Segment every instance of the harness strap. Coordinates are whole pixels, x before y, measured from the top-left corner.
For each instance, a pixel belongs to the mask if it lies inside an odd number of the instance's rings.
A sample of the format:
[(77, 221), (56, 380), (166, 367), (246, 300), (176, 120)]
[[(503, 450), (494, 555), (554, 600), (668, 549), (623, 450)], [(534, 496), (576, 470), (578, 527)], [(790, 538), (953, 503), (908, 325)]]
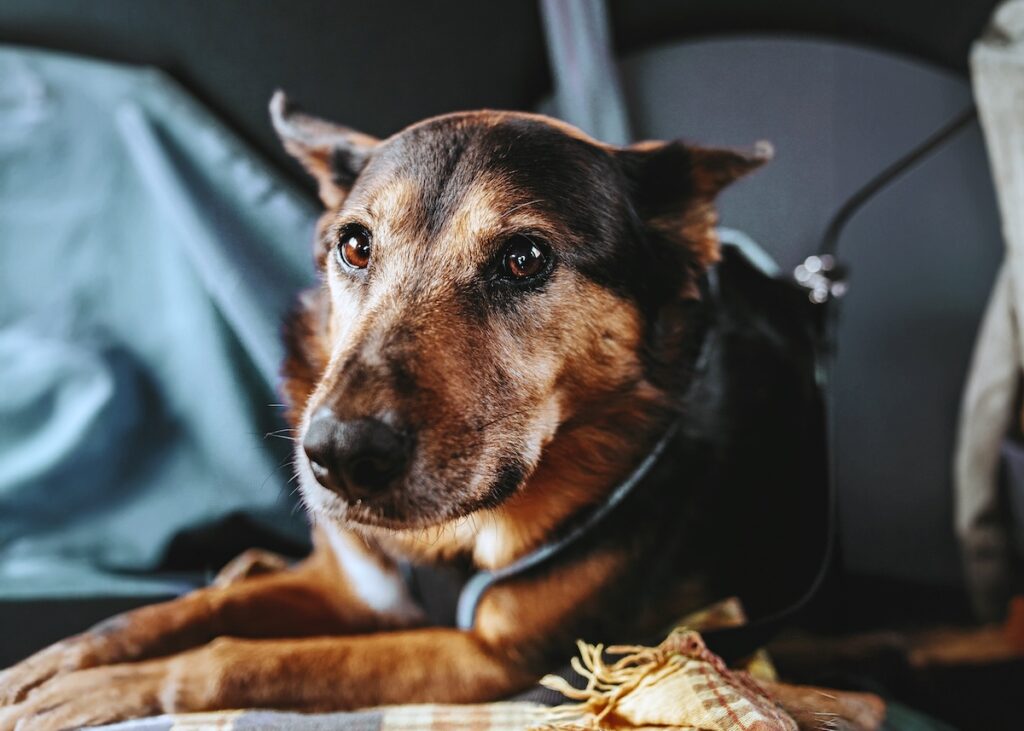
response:
[(652, 449), (627, 478), (614, 489), (605, 501), (596, 508), (580, 523), (568, 531), (562, 537), (541, 546), (505, 567), (492, 571), (480, 571), (470, 578), (460, 593), (456, 613), (456, 624), (459, 629), (470, 630), (474, 627), (477, 608), (484, 594), (495, 584), (522, 574), (557, 557), (586, 536), (592, 533), (643, 480), (657, 463), (679, 429), (680, 423), (677, 419), (671, 424)]

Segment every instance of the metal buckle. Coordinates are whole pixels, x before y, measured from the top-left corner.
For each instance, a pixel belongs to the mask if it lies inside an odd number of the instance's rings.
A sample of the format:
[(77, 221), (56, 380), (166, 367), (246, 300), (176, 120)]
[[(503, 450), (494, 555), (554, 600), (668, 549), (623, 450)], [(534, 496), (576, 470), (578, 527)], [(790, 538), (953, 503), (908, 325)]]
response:
[(829, 298), (840, 298), (847, 292), (848, 288), (845, 278), (846, 273), (845, 268), (838, 264), (833, 256), (827, 254), (807, 256), (804, 262), (796, 267), (793, 274), (795, 279), (798, 284), (808, 290), (808, 296), (811, 301), (817, 304), (825, 303)]

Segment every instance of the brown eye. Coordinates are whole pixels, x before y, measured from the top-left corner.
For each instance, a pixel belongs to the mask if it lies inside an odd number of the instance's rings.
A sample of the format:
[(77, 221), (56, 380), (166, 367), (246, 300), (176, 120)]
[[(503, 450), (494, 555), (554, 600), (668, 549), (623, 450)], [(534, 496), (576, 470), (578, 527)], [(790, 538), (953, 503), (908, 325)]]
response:
[(354, 269), (364, 269), (368, 266), (371, 252), (371, 237), (369, 232), (365, 227), (358, 225), (349, 225), (343, 229), (339, 238), (338, 250), (343, 263)]
[(528, 237), (519, 235), (512, 238), (506, 247), (502, 255), (502, 264), (503, 274), (510, 279), (521, 280), (532, 278), (543, 272), (546, 268), (548, 257), (543, 248)]

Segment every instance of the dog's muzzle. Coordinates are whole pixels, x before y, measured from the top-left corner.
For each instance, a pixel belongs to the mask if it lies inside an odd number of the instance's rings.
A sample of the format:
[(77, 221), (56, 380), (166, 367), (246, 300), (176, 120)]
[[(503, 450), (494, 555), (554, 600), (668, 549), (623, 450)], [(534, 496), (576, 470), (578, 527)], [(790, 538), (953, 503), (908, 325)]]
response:
[(406, 471), (410, 461), (411, 450), (408, 438), (392, 427), (377, 419), (365, 418), (342, 420), (329, 408), (321, 408), (313, 414), (303, 441), (303, 448), (309, 460), (313, 474), (320, 484), (352, 501), (369, 499), (386, 493)]

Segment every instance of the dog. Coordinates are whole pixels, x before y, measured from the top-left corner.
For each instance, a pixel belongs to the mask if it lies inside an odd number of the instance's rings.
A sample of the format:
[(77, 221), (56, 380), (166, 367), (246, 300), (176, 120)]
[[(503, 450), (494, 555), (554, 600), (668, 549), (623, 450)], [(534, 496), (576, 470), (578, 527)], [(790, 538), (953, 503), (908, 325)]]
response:
[[(719, 259), (714, 198), (725, 186), (763, 164), (770, 155), (762, 148), (750, 153), (660, 141), (613, 148), (555, 119), (527, 113), (482, 111), (435, 116), (382, 140), (305, 114), (278, 92), (271, 104), (271, 117), (285, 147), (314, 176), (325, 211), (317, 225), (314, 254), (321, 284), (303, 295), (285, 327), (284, 391), (296, 436), (295, 467), (304, 501), (314, 521), (313, 553), (295, 567), (254, 551), (242, 556), (209, 588), (125, 614), (33, 655), (0, 675), (0, 729), (59, 729), (160, 713), (251, 707), (322, 711), (411, 702), (478, 702), (502, 698), (528, 687), (571, 654), (574, 639), (651, 637), (682, 615), (714, 600), (714, 563), (701, 560), (713, 532), (700, 514), (701, 497), (653, 478), (553, 561), (494, 584), (479, 599), (469, 628), (431, 627), (403, 577), (403, 565), (456, 564), (496, 573), (572, 529), (642, 462), (678, 420), (703, 329), (701, 277)], [(856, 729), (877, 723), (878, 705), (778, 686), (772, 690), (806, 728), (818, 727), (821, 710)]]

